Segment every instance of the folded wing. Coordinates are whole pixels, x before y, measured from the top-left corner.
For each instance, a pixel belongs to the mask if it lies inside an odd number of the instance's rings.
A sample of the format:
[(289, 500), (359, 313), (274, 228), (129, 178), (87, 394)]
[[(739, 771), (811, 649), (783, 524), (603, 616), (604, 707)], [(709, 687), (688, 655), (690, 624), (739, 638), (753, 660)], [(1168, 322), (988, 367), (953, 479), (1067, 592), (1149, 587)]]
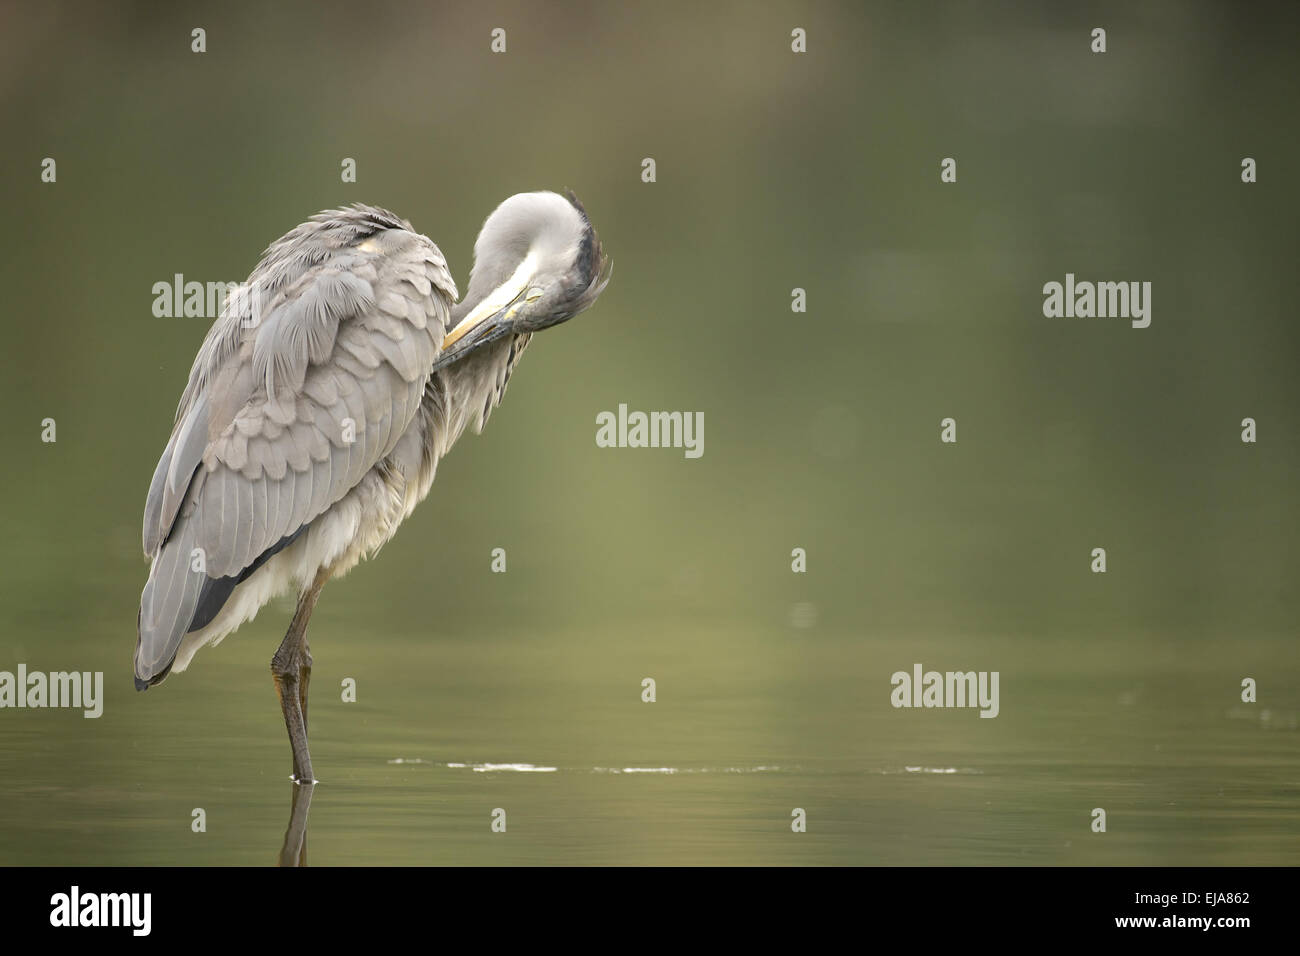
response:
[(234, 585), (339, 500), (389, 454), (418, 411), (424, 388), (445, 333), (456, 289), (438, 247), (389, 212), (361, 206), (319, 214), (272, 245), (243, 290), (213, 326), (201, 348), (179, 407), (176, 425), (151, 482), (144, 515), (143, 544), (153, 563), (141, 600), (135, 667), (137, 686), (146, 686), (165, 677), (185, 633), (209, 622)]

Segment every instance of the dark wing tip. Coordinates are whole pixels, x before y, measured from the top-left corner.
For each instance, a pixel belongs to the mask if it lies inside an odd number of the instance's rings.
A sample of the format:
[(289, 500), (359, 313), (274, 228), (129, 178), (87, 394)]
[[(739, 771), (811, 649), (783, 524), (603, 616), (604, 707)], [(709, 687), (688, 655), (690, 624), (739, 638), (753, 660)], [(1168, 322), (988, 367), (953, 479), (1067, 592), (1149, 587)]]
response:
[(134, 684), (136, 691), (144, 691), (155, 685), (160, 683), (169, 675), (172, 668), (172, 660), (157, 673), (147, 678), (142, 678), (137, 670), (133, 675)]

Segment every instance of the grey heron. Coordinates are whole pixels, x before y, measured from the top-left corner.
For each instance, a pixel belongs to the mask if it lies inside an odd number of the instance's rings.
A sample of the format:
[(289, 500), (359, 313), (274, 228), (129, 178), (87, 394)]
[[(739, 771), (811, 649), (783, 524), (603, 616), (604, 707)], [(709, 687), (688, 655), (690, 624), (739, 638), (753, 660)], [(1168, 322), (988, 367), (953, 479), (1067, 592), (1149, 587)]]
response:
[(533, 333), (565, 321), (592, 305), (610, 279), (605, 254), (584, 209), (572, 194), (533, 192), (509, 197), (487, 218), (476, 241), (468, 293), (460, 300), (445, 258), (434, 243), (391, 212), (359, 204), (318, 214), (270, 245), (239, 295), (233, 295), (198, 350), (167, 444), (152, 478), (144, 512), (143, 545), (152, 567), (141, 597), (134, 663), (135, 685), (140, 691), (187, 667), (198, 648), (218, 642), (278, 595), (298, 589), (297, 609), (270, 666), (292, 748), (294, 781), (314, 784), (307, 738), (308, 691), (312, 664), (306, 629), (323, 585), (378, 551), (430, 490), (438, 462), (468, 426), (479, 432), (502, 397), (512, 373)]

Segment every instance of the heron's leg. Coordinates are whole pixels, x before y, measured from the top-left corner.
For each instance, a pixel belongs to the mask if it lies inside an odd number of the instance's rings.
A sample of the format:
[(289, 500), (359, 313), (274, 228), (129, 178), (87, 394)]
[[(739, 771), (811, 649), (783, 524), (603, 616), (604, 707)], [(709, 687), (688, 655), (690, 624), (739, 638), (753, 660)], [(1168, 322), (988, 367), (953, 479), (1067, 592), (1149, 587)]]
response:
[(300, 783), (314, 783), (308, 746), (304, 711), (305, 689), (302, 682), (307, 625), (321, 590), (329, 575), (323, 568), (308, 588), (300, 595), (296, 611), (285, 637), (271, 662), (271, 669), (290, 740), (293, 756), (293, 777)]
[(306, 731), (297, 690), (298, 679), (296, 665), (288, 673), (282, 674), (275, 671), (278, 662), (273, 658), (272, 667), (275, 684), (290, 740), (293, 757), (293, 779), (297, 782), (314, 782), (312, 774), (306, 736)]
[(304, 634), (302, 645), (302, 654), (299, 675), (299, 694), (304, 730), (306, 730), (308, 719), (308, 693), (312, 669), (313, 660), (310, 652), (308, 640)]

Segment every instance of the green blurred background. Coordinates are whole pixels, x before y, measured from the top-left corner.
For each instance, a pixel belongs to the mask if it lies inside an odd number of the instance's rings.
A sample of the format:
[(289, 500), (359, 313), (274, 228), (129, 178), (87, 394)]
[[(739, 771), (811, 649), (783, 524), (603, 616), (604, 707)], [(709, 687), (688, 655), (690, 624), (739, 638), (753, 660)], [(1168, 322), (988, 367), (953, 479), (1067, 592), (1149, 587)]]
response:
[[(290, 810), (289, 752), (267, 665), (293, 610), (288, 598), (143, 696), (131, 688), (144, 496), (207, 320), (152, 316), (155, 281), (244, 279), (268, 243), (317, 210), (359, 200), (392, 208), (440, 244), (463, 291), (479, 224), (497, 203), (518, 190), (574, 188), (617, 266), (596, 309), (535, 341), (483, 437), (466, 436), (440, 468), (432, 494), (378, 558), (327, 588), (313, 621), (312, 747), (318, 776), (309, 833), (311, 863), (1293, 864), (1300, 844), (1300, 660), (1296, 652), (1297, 493), (1297, 26), (1288, 8), (1223, 4), (481, 4), (53, 4), (0, 6), (0, 165), (8, 223), (3, 232), (1, 670), (104, 670), (107, 702), (98, 721), (71, 711), (0, 710), (0, 863), (274, 863)], [(891, 708), (889, 675), (912, 666), (1001, 671), (1001, 714)], [(1082, 279), (1152, 281), (1153, 323), (1042, 317), (1042, 285), (1070, 271)], [(624, 402), (634, 409), (703, 411), (705, 454), (595, 447), (595, 414)], [(958, 159), (958, 183), (939, 183), (940, 159)], [(959, 443), (940, 444), (939, 420), (956, 418)], [(1109, 572), (1089, 573), (1091, 548), (1107, 548)], [(1240, 703), (1241, 678), (1259, 681), (1259, 703)], [(1243, 156), (1259, 161), (1259, 183), (1240, 183)], [(1092, 27), (1108, 29), (1108, 53), (1089, 52)], [(1092, 808), (1108, 809), (1108, 833), (1089, 832)], [(790, 313), (792, 288), (808, 290), (808, 314)], [(1240, 442), (1241, 418), (1259, 422), (1258, 444)], [(808, 574), (790, 572), (793, 547), (808, 549)], [(492, 28), (507, 29), (507, 54), (488, 51)], [(508, 810), (508, 834), (489, 832), (494, 807)], [(790, 53), (793, 27), (808, 30), (808, 53)], [(534, 774), (483, 767), (505, 762), (555, 769)], [(342, 158), (357, 159), (358, 183), (340, 182)], [(808, 833), (790, 832), (792, 808), (808, 811)], [(507, 549), (508, 573), (489, 573), (495, 547)], [(191, 28), (207, 30), (207, 53), (191, 53)], [(57, 184), (39, 181), (45, 156), (57, 159)], [(640, 702), (642, 678), (658, 681), (658, 702)], [(641, 183), (642, 158), (656, 159), (658, 182)], [(57, 443), (40, 442), (43, 418), (57, 420)], [(194, 807), (207, 810), (207, 833), (190, 832)], [(339, 700), (346, 677), (357, 680), (357, 703)]]

